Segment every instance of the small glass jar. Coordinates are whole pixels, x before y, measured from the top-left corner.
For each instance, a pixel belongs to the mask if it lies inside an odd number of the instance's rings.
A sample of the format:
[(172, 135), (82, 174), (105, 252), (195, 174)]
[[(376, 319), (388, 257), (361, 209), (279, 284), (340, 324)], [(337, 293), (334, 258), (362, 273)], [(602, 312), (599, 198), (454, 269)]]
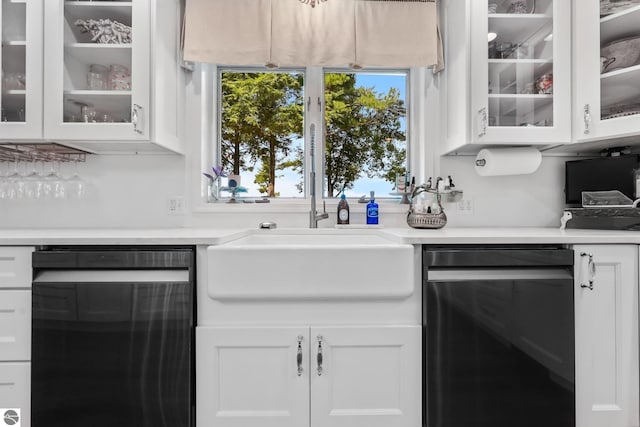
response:
[(89, 90), (106, 90), (108, 85), (107, 84), (109, 69), (105, 66), (98, 64), (92, 64), (89, 66), (89, 70), (87, 74), (87, 84)]
[(128, 68), (122, 65), (112, 64), (110, 67), (108, 76), (109, 86), (111, 90), (131, 90), (131, 74)]

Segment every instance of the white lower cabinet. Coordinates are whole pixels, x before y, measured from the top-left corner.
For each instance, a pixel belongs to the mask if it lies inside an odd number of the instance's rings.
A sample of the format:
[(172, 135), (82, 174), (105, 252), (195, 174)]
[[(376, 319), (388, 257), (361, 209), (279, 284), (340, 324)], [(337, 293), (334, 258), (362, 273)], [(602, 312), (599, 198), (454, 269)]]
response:
[(198, 327), (196, 335), (197, 351), (197, 426), (202, 427), (412, 427), (419, 426), (421, 417), (421, 344), (420, 326), (298, 327)]
[[(0, 425), (12, 425), (22, 427), (30, 427), (30, 363), (26, 362), (14, 363), (0, 363), (0, 416), (4, 422)], [(10, 421), (20, 421), (13, 424)], [(10, 411), (14, 411), (13, 415)]]
[(0, 361), (28, 361), (31, 357), (31, 289), (26, 290), (2, 290), (0, 294)]
[[(32, 306), (31, 287), (32, 273), (31, 258), (34, 247), (0, 247), (0, 425), (4, 426), (25, 427), (30, 427), (30, 396), (31, 320)], [(12, 2), (18, 4), (22, 2)]]
[(309, 389), (309, 378), (306, 368), (301, 376), (297, 374), (298, 336), (301, 336), (302, 363), (308, 364), (308, 328), (298, 327), (260, 328), (234, 328), (198, 327), (196, 331), (197, 412), (196, 423), (198, 427), (210, 426), (257, 427), (303, 427), (308, 425)]
[(639, 417), (638, 300), (638, 247), (634, 245), (579, 245), (574, 247), (575, 257), (576, 375), (576, 426), (581, 427), (637, 427), (640, 423)]
[(5, 288), (31, 288), (32, 274), (31, 260), (34, 247), (0, 247), (0, 289)]

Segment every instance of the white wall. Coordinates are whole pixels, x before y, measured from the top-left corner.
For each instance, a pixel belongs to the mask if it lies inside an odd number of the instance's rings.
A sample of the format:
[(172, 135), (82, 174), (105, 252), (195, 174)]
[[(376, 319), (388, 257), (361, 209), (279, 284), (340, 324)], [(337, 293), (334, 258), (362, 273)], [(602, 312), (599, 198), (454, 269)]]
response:
[[(0, 200), (0, 228), (84, 228), (89, 227), (108, 228), (112, 227), (137, 228), (170, 227), (181, 226), (184, 222), (184, 217), (168, 215), (167, 198), (183, 195), (185, 190), (184, 170), (185, 158), (177, 155), (119, 156), (107, 156), (89, 156), (87, 162), (79, 165), (78, 172), (89, 184), (87, 198), (78, 200)], [(73, 165), (63, 164), (61, 173), (66, 176), (73, 172)]]
[[(14, 201), (0, 200), (0, 228), (152, 228), (193, 226), (198, 227), (256, 227), (259, 222), (270, 220), (278, 222), (281, 227), (308, 227), (308, 209), (306, 205), (288, 212), (275, 206), (243, 205), (226, 208), (226, 212), (192, 212), (193, 204), (189, 199), (186, 182), (188, 157), (174, 155), (105, 156), (91, 156), (85, 164), (80, 164), (79, 171), (90, 185), (88, 198), (81, 200), (26, 200)], [(535, 174), (505, 177), (480, 177), (473, 170), (473, 156), (441, 157), (440, 168), (442, 175), (451, 175), (457, 185), (473, 203), (474, 214), (459, 214), (453, 204), (445, 204), (449, 227), (486, 226), (513, 226), (517, 227), (558, 226), (563, 204), (564, 164), (566, 157), (543, 157), (543, 164)], [(387, 227), (406, 226), (406, 206), (381, 204), (381, 222)], [(168, 210), (168, 199), (177, 196), (185, 197), (188, 203), (186, 215), (169, 215)], [(352, 223), (364, 223), (364, 206), (351, 202)], [(335, 225), (335, 203), (327, 203), (330, 219), (319, 223), (320, 228)], [(73, 172), (69, 165), (63, 165), (63, 174)]]
[[(255, 227), (262, 221), (275, 221), (282, 227), (309, 227), (309, 204), (279, 207), (274, 203), (265, 206), (256, 204), (219, 207), (215, 212), (200, 203), (201, 171), (208, 169), (207, 160), (211, 156), (201, 149), (202, 134), (210, 140), (211, 130), (201, 124), (202, 117), (207, 118), (206, 104), (213, 102), (202, 94), (211, 93), (211, 88), (201, 83), (195, 73), (190, 75), (186, 86), (185, 125), (186, 155), (156, 155), (90, 156), (86, 164), (80, 166), (81, 175), (91, 184), (89, 195), (85, 200), (43, 201), (14, 201), (0, 200), (0, 228), (84, 228), (241, 227)], [(452, 176), (456, 184), (473, 203), (473, 214), (460, 214), (453, 204), (444, 205), (449, 227), (490, 226), (533, 227), (558, 226), (563, 204), (564, 164), (566, 157), (544, 157), (541, 168), (533, 175), (501, 177), (478, 177), (473, 168), (474, 156), (439, 157), (440, 126), (443, 121), (444, 101), (440, 95), (440, 77), (417, 73), (417, 82), (427, 101), (417, 115), (428, 119), (430, 123), (417, 129), (424, 137), (422, 150), (414, 154), (419, 161), (413, 167), (418, 178), (436, 174)], [(380, 205), (381, 223), (388, 227), (406, 227), (407, 205)], [(183, 197), (187, 203), (185, 215), (168, 214), (168, 198)], [(351, 203), (351, 224), (364, 223), (364, 205)], [(335, 200), (326, 204), (331, 219), (319, 222), (319, 227), (332, 227), (335, 223)]]
[(448, 216), (448, 226), (477, 226), (520, 227), (527, 226), (554, 227), (559, 226), (564, 203), (564, 164), (568, 157), (543, 157), (543, 161), (538, 171), (531, 175), (483, 177), (477, 175), (473, 167), (475, 156), (448, 156), (441, 159), (441, 174), (453, 176), (455, 185), (464, 190), (464, 197), (471, 200), (473, 207), (473, 214), (459, 214), (453, 205), (446, 211)]

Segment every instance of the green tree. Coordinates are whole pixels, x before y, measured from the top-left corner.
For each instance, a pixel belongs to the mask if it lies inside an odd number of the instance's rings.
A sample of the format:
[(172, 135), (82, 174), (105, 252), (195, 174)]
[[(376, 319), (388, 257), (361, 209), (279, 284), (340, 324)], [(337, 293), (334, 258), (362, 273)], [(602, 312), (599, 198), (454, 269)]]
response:
[[(303, 137), (303, 74), (269, 72), (261, 73), (223, 72), (222, 77), (222, 119), (221, 140), (222, 164), (225, 170), (238, 174), (242, 171), (256, 171), (255, 180), (260, 192), (272, 197), (277, 197), (276, 182), (279, 172), (289, 169), (298, 172), (301, 178), (298, 189), (302, 193), (304, 153), (300, 147), (294, 147), (293, 140)], [(393, 88), (385, 94), (376, 93), (375, 88), (356, 87), (356, 74), (328, 73), (325, 77), (325, 168), (328, 196), (332, 197), (343, 188), (352, 188), (355, 181), (365, 175), (371, 178), (378, 177), (394, 183), (396, 173), (405, 174), (406, 154), (406, 137), (402, 126), (406, 111), (398, 90)]]
[(356, 74), (328, 73), (325, 77), (325, 168), (328, 196), (333, 198), (342, 188), (351, 189), (355, 181), (363, 175), (382, 178), (393, 183), (397, 173), (405, 174), (406, 156), (405, 133), (402, 129), (402, 119), (406, 114), (406, 109), (397, 89), (392, 88), (385, 94), (378, 94), (374, 88), (356, 87)]
[(303, 120), (302, 75), (285, 73), (245, 73), (227, 72), (222, 74), (222, 124), (221, 135), (222, 165), (227, 170), (231, 169), (237, 175), (242, 170), (252, 170), (257, 166), (256, 180), (260, 192), (272, 197), (276, 196), (276, 181), (277, 171), (289, 168), (301, 168), (301, 160), (289, 158), (293, 140), (301, 137)]

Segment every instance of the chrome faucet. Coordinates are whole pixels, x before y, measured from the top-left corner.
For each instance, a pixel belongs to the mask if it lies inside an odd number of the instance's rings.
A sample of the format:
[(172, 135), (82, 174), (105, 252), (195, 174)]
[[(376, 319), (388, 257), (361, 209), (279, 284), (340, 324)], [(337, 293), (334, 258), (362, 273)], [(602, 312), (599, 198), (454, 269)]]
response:
[(316, 187), (315, 156), (315, 124), (310, 124), (310, 151), (311, 157), (310, 188), (311, 205), (310, 216), (310, 228), (318, 228), (318, 220), (328, 219), (325, 202), (323, 200), (323, 213), (318, 213), (316, 206)]

